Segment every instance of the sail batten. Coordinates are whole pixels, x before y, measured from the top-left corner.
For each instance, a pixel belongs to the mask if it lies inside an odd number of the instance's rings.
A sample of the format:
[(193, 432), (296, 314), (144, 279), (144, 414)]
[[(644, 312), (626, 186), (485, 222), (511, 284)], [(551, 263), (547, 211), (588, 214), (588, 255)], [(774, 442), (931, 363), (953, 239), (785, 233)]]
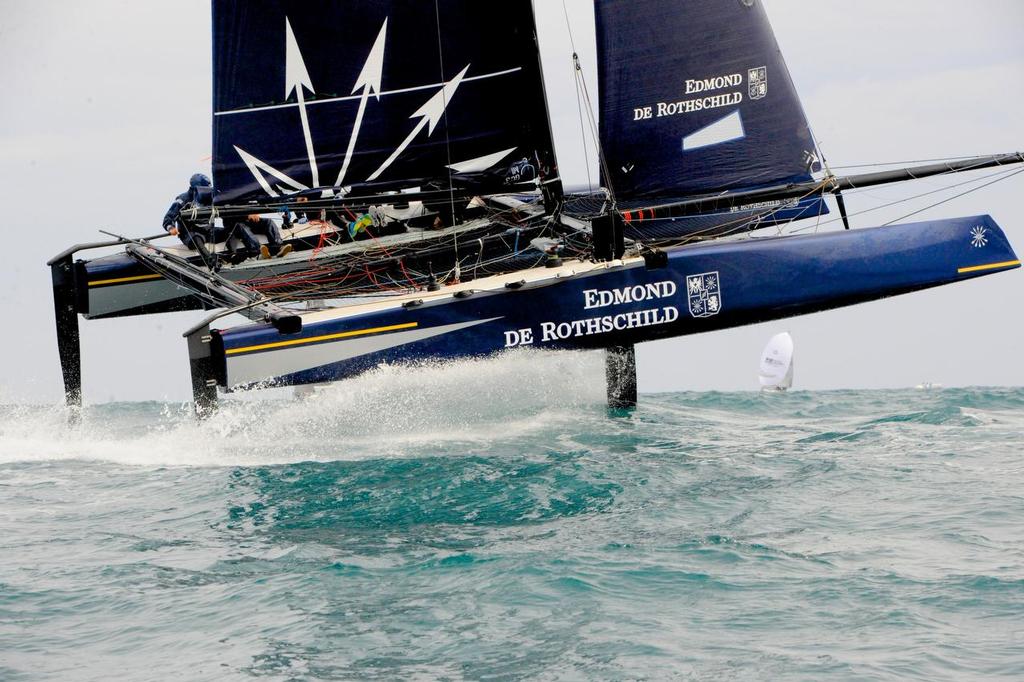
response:
[[(254, 4), (240, 0), (213, 1), (214, 48), (213, 169), (218, 204), (267, 200), (306, 188), (344, 191), (371, 182), (443, 189), (452, 185), (512, 186), (523, 181), (522, 158), (533, 168), (526, 180), (553, 174), (554, 160), (548, 115), (544, 102), (532, 7), (529, 0), (514, 0), (492, 7), (470, 0), (439, 0), (435, 3), (410, 3), (399, 0), (367, 0), (314, 4), (280, 0)], [(448, 166), (458, 160), (483, 158), (503, 149), (517, 149), (516, 158), (497, 159), (491, 168), (474, 167), (475, 176), (454, 173)]]
[(608, 169), (605, 181), (619, 199), (664, 202), (705, 194), (808, 181), (817, 161), (813, 141), (793, 85), (760, 0), (600, 0), (595, 3), (600, 93), (600, 138)]

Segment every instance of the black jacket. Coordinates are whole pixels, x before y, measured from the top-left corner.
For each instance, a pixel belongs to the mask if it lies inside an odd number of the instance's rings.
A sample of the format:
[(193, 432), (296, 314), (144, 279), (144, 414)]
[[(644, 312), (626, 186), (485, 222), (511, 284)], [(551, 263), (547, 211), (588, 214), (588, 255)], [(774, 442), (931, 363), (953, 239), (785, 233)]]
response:
[(206, 187), (196, 188), (190, 187), (187, 191), (177, 195), (164, 216), (162, 224), (165, 231), (169, 231), (173, 227), (189, 229), (196, 226), (190, 220), (187, 224), (183, 224), (182, 211), (189, 211), (194, 207), (200, 206), (204, 207), (212, 205), (212, 192)]

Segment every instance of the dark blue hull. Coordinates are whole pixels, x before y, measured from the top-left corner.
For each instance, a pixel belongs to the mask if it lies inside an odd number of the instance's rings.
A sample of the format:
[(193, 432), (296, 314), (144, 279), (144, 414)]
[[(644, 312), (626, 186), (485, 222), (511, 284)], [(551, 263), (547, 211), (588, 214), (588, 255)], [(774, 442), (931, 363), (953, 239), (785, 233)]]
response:
[(251, 325), (214, 332), (211, 358), (218, 385), (229, 387), (260, 383), (299, 384), (334, 380), (352, 376), (383, 362), (405, 362), (426, 359), (450, 359), (494, 353), (512, 347), (579, 349), (609, 347), (703, 332), (809, 313), (950, 283), (1021, 266), (1002, 231), (988, 215), (860, 230), (701, 244), (667, 250), (667, 260), (658, 268), (639, 258), (608, 264), (571, 263), (558, 270), (535, 270), (404, 297), (369, 306), (357, 306), (304, 315), (302, 332), (284, 336), (268, 325)]

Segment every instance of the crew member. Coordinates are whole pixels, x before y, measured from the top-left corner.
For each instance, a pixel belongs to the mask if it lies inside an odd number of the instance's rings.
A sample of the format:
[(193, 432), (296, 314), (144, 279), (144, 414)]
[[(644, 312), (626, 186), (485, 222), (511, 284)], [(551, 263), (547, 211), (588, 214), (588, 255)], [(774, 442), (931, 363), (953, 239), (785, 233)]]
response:
[[(281, 234), (277, 224), (273, 219), (261, 217), (257, 214), (249, 214), (245, 222), (236, 224), (236, 230), (239, 236), (248, 244), (248, 238), (258, 244), (253, 236), (255, 234), (261, 234), (267, 238), (267, 244), (257, 246), (261, 259), (269, 259), (273, 256), (282, 258), (293, 250), (292, 244), (282, 244)], [(290, 215), (285, 211), (285, 227), (290, 227)]]
[(206, 247), (208, 243), (215, 243), (212, 226), (204, 226), (188, 215), (199, 208), (212, 205), (212, 183), (205, 174), (196, 173), (191, 176), (188, 189), (176, 197), (163, 218), (163, 228), (171, 234), (177, 235), (184, 245), (199, 252), (209, 262), (210, 254)]

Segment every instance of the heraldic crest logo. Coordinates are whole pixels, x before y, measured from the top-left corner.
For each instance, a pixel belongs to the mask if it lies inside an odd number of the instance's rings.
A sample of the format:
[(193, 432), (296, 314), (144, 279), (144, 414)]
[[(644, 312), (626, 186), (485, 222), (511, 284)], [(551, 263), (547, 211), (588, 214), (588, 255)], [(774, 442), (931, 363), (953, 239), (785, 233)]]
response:
[(748, 94), (751, 100), (756, 100), (765, 97), (767, 92), (767, 82), (766, 65), (748, 70)]
[(719, 275), (718, 271), (687, 276), (687, 289), (690, 313), (694, 317), (706, 317), (717, 314), (720, 310), (722, 304)]

